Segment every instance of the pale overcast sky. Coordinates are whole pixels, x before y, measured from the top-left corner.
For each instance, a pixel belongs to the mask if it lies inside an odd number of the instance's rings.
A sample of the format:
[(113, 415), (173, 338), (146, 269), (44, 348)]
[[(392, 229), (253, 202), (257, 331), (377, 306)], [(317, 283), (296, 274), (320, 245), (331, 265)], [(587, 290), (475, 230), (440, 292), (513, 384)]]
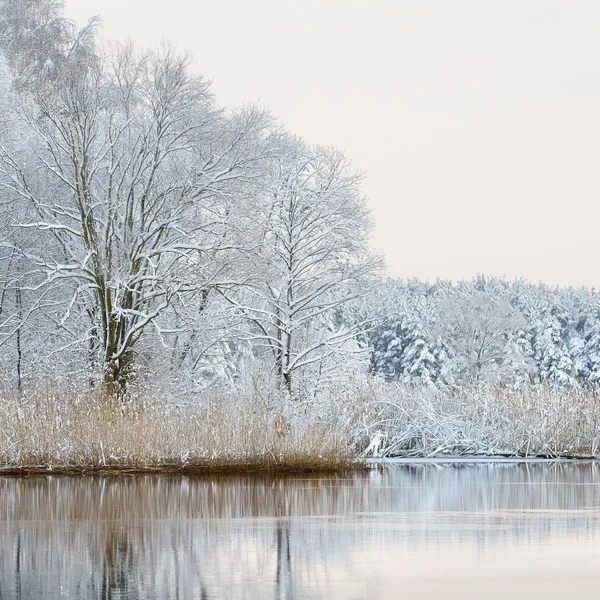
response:
[(213, 90), (226, 107), (257, 100), (272, 111), (287, 128), (309, 140), (343, 148), (366, 175), (364, 184), (375, 218), (374, 246), (384, 252), (391, 276), (429, 278), (470, 278), (479, 272), (551, 283), (600, 287), (600, 2), (596, 0), (219, 0), (215, 3), (186, 0), (67, 0), (67, 14), (82, 24), (95, 13), (102, 16), (107, 37), (130, 38), (145, 44), (165, 37), (194, 52), (198, 70), (213, 81)]

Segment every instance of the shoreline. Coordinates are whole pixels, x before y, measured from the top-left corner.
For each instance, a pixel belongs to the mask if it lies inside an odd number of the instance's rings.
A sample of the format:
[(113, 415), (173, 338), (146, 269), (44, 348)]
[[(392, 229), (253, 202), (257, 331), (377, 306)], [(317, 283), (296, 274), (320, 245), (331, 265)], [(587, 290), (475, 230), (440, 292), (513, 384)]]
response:
[(185, 464), (127, 465), (4, 465), (0, 466), (0, 477), (18, 477), (55, 476), (74, 477), (97, 476), (106, 477), (156, 475), (203, 476), (222, 475), (228, 476), (245, 475), (279, 475), (330, 474), (348, 472), (367, 471), (379, 466), (400, 465), (470, 464), (503, 464), (600, 463), (600, 458), (588, 455), (566, 455), (553, 457), (517, 456), (495, 456), (465, 455), (461, 456), (368, 458), (343, 459), (318, 463), (313, 461), (304, 463), (261, 461), (238, 462), (234, 461), (206, 461)]
[(462, 463), (467, 464), (489, 463), (506, 464), (529, 463), (554, 463), (558, 462), (569, 463), (600, 462), (600, 456), (582, 455), (536, 456), (514, 456), (492, 455), (488, 456), (478, 455), (466, 455), (460, 456), (419, 457), (401, 457), (379, 458), (371, 458), (367, 459), (367, 464), (458, 464)]
[(312, 461), (283, 461), (279, 463), (270, 461), (206, 461), (185, 464), (181, 463), (137, 465), (58, 465), (54, 466), (44, 465), (0, 465), (0, 477), (70, 476), (130, 476), (153, 475), (195, 475), (200, 476), (223, 475), (287, 475), (311, 473), (316, 474), (338, 473), (353, 471), (363, 471), (371, 469), (366, 460), (342, 459), (329, 460), (325, 459), (321, 462)]

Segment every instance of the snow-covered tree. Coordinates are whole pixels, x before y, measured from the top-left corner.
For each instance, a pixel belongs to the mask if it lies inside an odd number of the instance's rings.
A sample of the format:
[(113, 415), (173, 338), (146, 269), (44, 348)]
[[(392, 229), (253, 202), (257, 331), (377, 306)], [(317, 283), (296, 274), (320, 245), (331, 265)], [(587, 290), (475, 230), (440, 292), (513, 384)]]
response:
[(84, 28), (78, 30), (74, 22), (64, 16), (64, 2), (60, 0), (0, 0), (0, 47), (4, 52), (15, 74), (15, 84), (20, 87), (37, 87), (51, 80), (55, 80), (68, 70), (76, 70), (96, 58), (95, 33), (99, 20), (93, 17)]
[(441, 333), (453, 351), (454, 367), (461, 377), (477, 380), (501, 373), (513, 363), (518, 347), (515, 342), (518, 332), (523, 330), (526, 324), (521, 314), (503, 299), (496, 298), (485, 292), (474, 290), (467, 298), (460, 300), (455, 298), (443, 300), (439, 308), (440, 314), (444, 316), (440, 321)]
[(258, 236), (256, 250), (249, 258), (248, 275), (241, 286), (233, 286), (226, 295), (233, 306), (247, 318), (249, 327), (244, 337), (256, 347), (266, 349), (271, 360), (275, 377), (280, 387), (290, 393), (294, 390), (296, 380), (310, 372), (320, 373), (348, 360), (348, 354), (339, 350), (351, 346), (353, 351), (359, 350), (355, 343), (358, 328), (337, 317), (339, 308), (362, 293), (362, 286), (378, 269), (378, 260), (369, 254), (366, 241), (370, 225), (368, 212), (358, 186), (360, 177), (353, 172), (349, 162), (342, 153), (322, 147), (312, 147), (290, 136), (284, 135), (273, 141), (271, 160), (262, 195), (257, 200), (254, 230)]
[(574, 366), (569, 349), (569, 311), (565, 296), (559, 292), (541, 288), (538, 298), (537, 312), (531, 326), (532, 347), (540, 378), (555, 384), (566, 384), (574, 381)]
[(157, 53), (138, 55), (127, 45), (110, 57), (103, 69), (97, 63), (57, 81), (50, 92), (32, 94), (21, 115), (35, 146), (5, 145), (0, 152), (0, 167), (5, 187), (17, 201), (28, 205), (30, 217), (18, 227), (33, 230), (52, 247), (50, 252), (30, 254), (29, 260), (45, 277), (40, 286), (60, 287), (64, 303), (61, 325), (78, 318), (77, 333), (71, 343), (89, 346), (100, 362), (107, 392), (123, 390), (133, 367), (134, 347), (149, 324), (161, 331), (161, 317), (177, 296), (194, 293), (212, 284), (222, 268), (217, 256), (231, 247), (227, 232), (236, 180), (251, 176), (254, 155), (248, 151), (266, 123), (254, 113), (227, 120), (216, 107), (205, 80), (190, 74), (187, 58), (165, 47)]

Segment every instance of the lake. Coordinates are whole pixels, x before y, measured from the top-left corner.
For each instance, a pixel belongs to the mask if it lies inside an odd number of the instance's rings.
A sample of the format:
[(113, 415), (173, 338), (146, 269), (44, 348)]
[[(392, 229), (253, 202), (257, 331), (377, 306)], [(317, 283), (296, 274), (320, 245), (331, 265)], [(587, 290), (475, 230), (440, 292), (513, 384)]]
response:
[(600, 588), (600, 465), (593, 462), (530, 463), (433, 463), (387, 464), (372, 471), (341, 475), (269, 477), (257, 476), (231, 477), (149, 476), (0, 478), (0, 600), (17, 598), (206, 599), (242, 598), (255, 599), (349, 598), (534, 599), (594, 598)]

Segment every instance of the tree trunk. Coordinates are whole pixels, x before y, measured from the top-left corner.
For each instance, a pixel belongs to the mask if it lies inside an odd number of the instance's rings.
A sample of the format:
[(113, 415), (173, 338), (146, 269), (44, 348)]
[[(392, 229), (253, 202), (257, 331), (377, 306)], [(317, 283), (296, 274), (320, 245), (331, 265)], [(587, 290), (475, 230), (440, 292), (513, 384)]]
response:
[(109, 359), (104, 366), (104, 376), (103, 385), (106, 396), (111, 397), (116, 397), (121, 399), (125, 396), (131, 376), (132, 366), (132, 362), (127, 353), (116, 359)]
[(16, 333), (16, 343), (17, 361), (16, 365), (17, 379), (17, 390), (19, 395), (21, 394), (22, 386), (21, 364), (22, 362), (21, 332), (21, 323), (23, 318), (22, 303), (22, 296), (20, 287), (16, 287), (15, 297), (17, 308), (17, 316), (19, 323)]

